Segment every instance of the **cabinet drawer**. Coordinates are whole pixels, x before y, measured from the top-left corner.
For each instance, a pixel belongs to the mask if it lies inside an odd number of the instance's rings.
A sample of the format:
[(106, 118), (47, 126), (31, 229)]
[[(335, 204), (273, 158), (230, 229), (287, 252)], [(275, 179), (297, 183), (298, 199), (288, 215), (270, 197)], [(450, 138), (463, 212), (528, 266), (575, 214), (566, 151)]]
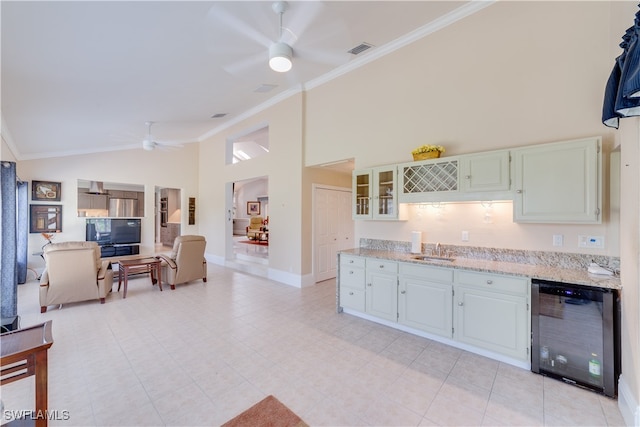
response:
[(453, 282), (453, 270), (451, 269), (406, 263), (401, 263), (399, 267), (399, 273), (402, 275), (412, 276), (431, 281), (448, 282)]
[(353, 289), (349, 288), (340, 288), (340, 304), (342, 307), (349, 308), (363, 312), (365, 311), (365, 292), (362, 290)]
[(529, 279), (522, 277), (500, 275), (457, 270), (455, 273), (455, 279), (456, 283), (460, 284), (476, 286), (484, 289), (491, 290), (489, 289), (507, 292), (514, 294), (527, 295), (528, 293), (528, 285)]
[(390, 261), (368, 258), (366, 264), (366, 269), (369, 271), (374, 271), (382, 273), (397, 274), (398, 268), (398, 263), (394, 261)]
[(365, 288), (365, 270), (362, 268), (353, 267), (349, 266), (341, 265), (340, 272), (340, 287), (345, 287), (343, 286), (364, 290)]
[(340, 255), (340, 263), (343, 267), (344, 265), (363, 268), (365, 267), (365, 258), (356, 256), (346, 255)]

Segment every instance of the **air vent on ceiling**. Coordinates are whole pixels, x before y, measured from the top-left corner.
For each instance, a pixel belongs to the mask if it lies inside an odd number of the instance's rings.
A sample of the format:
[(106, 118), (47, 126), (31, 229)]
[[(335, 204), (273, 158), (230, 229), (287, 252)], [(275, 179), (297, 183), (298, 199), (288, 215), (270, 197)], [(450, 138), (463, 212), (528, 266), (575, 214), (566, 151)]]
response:
[(348, 53), (350, 53), (354, 55), (357, 55), (373, 47), (371, 44), (363, 42), (357, 46), (349, 50)]
[(266, 93), (272, 90), (277, 87), (277, 85), (271, 84), (263, 84), (254, 90), (255, 93)]
[(226, 116), (228, 114), (226, 113), (217, 113), (213, 115), (212, 114), (211, 118), (222, 118)]

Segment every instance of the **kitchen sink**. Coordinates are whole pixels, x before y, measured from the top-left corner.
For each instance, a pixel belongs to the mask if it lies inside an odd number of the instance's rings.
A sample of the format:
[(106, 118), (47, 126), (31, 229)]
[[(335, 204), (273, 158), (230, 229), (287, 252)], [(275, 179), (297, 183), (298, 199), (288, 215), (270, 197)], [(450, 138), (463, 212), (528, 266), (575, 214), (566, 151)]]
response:
[(451, 262), (455, 260), (455, 258), (448, 257), (444, 257), (425, 255), (417, 255), (419, 256), (414, 256), (413, 259), (424, 261), (446, 261)]

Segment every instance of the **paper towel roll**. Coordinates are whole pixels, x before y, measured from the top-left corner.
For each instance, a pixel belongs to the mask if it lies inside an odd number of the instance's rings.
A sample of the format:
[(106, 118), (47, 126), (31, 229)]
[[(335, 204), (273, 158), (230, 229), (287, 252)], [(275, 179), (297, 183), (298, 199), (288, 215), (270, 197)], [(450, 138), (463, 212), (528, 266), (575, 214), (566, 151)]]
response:
[(412, 231), (411, 234), (411, 252), (414, 253), (421, 253), (422, 251), (422, 232), (420, 231)]

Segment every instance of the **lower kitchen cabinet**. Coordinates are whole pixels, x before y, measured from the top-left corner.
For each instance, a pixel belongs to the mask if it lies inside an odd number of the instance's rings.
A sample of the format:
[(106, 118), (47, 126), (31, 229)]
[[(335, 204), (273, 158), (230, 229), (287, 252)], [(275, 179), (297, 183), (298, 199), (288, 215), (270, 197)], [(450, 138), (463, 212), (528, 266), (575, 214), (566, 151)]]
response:
[(455, 338), (459, 341), (511, 357), (529, 361), (530, 331), (530, 319), (529, 306), (530, 284), (528, 278), (458, 270), (455, 274)]
[(346, 255), (340, 255), (340, 272), (338, 278), (339, 308), (349, 309), (352, 314), (362, 313), (370, 320), (380, 319), (380, 323), (416, 333), (427, 333), (426, 337), (440, 337), (444, 342), (464, 348), (474, 348), (487, 354), (503, 356), (523, 367), (530, 363), (530, 334), (531, 328), (529, 306), (530, 278), (459, 269)]
[(449, 338), (453, 336), (453, 316), (452, 312), (453, 290), (453, 273), (451, 269), (444, 269), (405, 264), (401, 264), (399, 279), (398, 316), (398, 323), (414, 328)]
[(374, 316), (393, 321), (397, 321), (398, 315), (397, 305), (398, 297), (398, 286), (397, 263), (388, 261), (384, 261), (369, 259), (366, 264), (366, 281), (367, 287), (365, 292), (366, 306), (366, 312)]
[(365, 312), (365, 258), (354, 256), (341, 255), (339, 265), (339, 279), (340, 283), (339, 298), (341, 306), (362, 312)]

